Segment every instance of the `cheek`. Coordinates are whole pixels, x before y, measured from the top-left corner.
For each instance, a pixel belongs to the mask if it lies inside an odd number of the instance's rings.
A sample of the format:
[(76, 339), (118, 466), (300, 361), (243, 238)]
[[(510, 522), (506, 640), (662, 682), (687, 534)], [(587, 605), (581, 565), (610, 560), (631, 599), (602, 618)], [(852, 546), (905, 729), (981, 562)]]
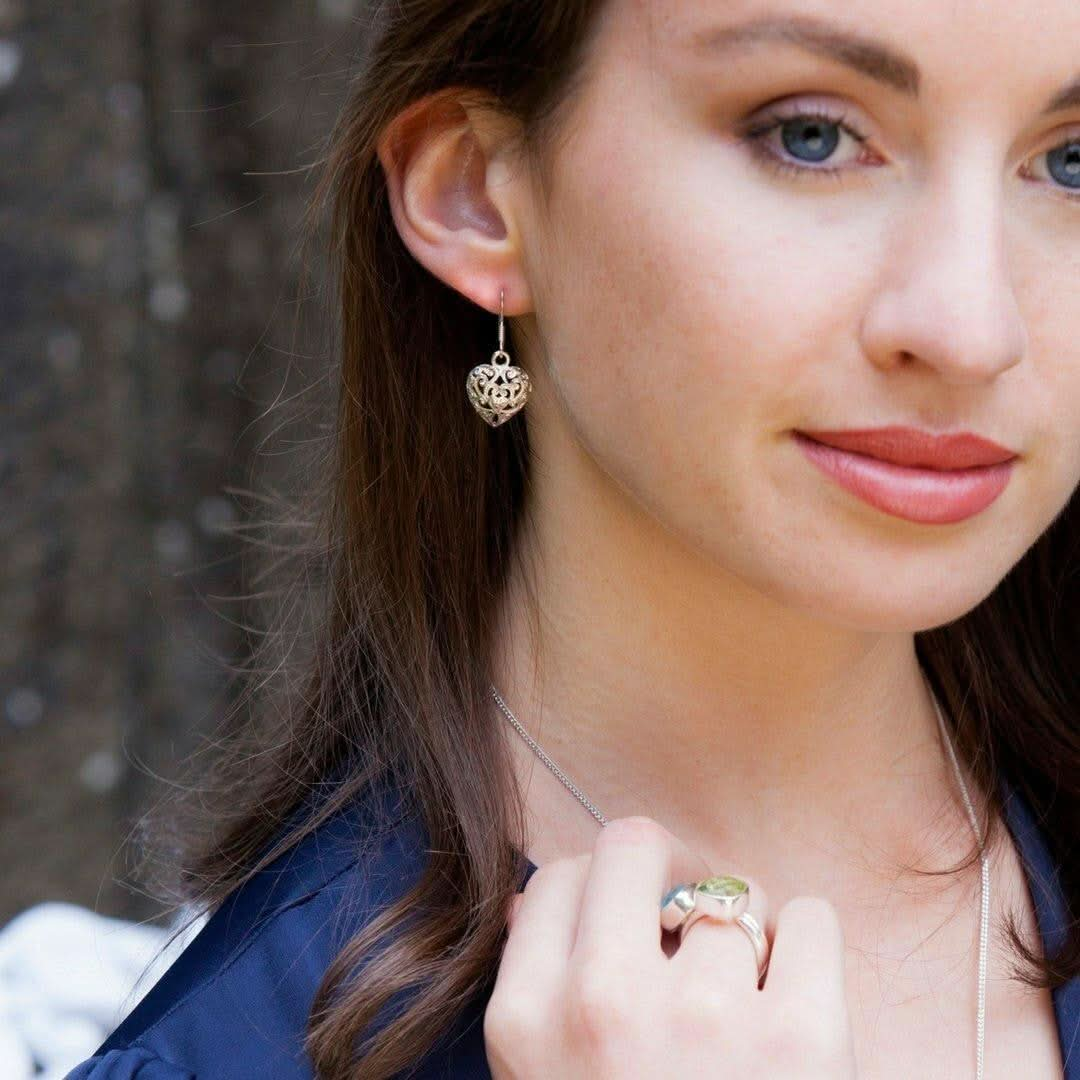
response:
[(1042, 367), (1042, 378), (1035, 381), (1027, 402), (1032, 414), (1041, 418), (1032, 461), (1033, 487), (1044, 526), (1049, 524), (1076, 491), (1080, 481), (1080, 364), (1063, 346), (1057, 351), (1033, 351), (1033, 357), (1043, 356), (1050, 358), (1041, 366), (1036, 358), (1034, 364)]
[(1041, 321), (1047, 336), (1031, 343), (1030, 364), (1001, 398), (1023, 404), (1032, 446), (1031, 474), (1016, 492), (1015, 519), (950, 545), (929, 545), (925, 531), (883, 517), (824, 483), (786, 436), (792, 426), (844, 426), (873, 414), (882, 397), (857, 391), (874, 382), (857, 335), (889, 264), (891, 208), (884, 205), (814, 198), (770, 180), (738, 148), (668, 125), (647, 122), (648, 102), (633, 108), (610, 100), (581, 117), (580, 133), (560, 154), (553, 215), (539, 249), (547, 365), (574, 436), (596, 462), (658, 520), (739, 575), (806, 607), (830, 610), (853, 625), (929, 626), (954, 616), (982, 598), (1062, 506), (1080, 478), (1080, 364), (1075, 363), (1075, 327)]
[(639, 472), (640, 487), (685, 482), (698, 494), (702, 486), (730, 488), (731, 467), (746, 462), (765, 440), (803, 420), (821, 374), (814, 367), (856, 323), (850, 239), (834, 234), (829, 249), (805, 241), (805, 211), (790, 207), (778, 213), (778, 200), (731, 161), (734, 152), (673, 131), (635, 129), (628, 125), (591, 133), (589, 146), (576, 149), (560, 182), (558, 257), (549, 276), (563, 344), (550, 341), (554, 375), (584, 442), (620, 474)]
[(1055, 266), (1049, 267), (1044, 249), (1020, 247), (1013, 279), (1028, 337), (1027, 351), (1022, 363), (1003, 375), (1001, 390), (1001, 413), (1013, 420), (1017, 432), (1022, 434), (1028, 451), (1026, 495), (1033, 520), (1041, 532), (1054, 519), (1080, 486), (1080, 338), (1080, 315), (1070, 287), (1076, 275), (1060, 274)]

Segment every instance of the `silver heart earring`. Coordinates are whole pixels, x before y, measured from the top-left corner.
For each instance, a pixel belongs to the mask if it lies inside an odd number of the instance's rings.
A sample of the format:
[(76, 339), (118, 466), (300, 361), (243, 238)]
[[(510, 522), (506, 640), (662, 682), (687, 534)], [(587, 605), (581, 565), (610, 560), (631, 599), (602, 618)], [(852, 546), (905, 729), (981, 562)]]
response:
[(531, 380), (525, 370), (510, 364), (510, 357), (505, 350), (504, 305), (504, 290), (500, 288), (500, 307), (498, 327), (498, 347), (493, 353), (489, 362), (475, 366), (467, 377), (466, 386), (468, 398), (476, 410), (490, 426), (496, 427), (504, 423), (524, 407), (532, 388)]

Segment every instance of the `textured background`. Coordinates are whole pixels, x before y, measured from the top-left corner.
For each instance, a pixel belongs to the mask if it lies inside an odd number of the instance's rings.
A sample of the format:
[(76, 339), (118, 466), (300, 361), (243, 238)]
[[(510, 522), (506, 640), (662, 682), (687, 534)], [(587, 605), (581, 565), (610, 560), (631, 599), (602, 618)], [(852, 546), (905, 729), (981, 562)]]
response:
[(115, 916), (146, 918), (154, 906), (128, 882), (122, 843), (139, 811), (160, 794), (172, 767), (223, 711), (231, 691), (223, 663), (243, 656), (244, 553), (229, 528), (244, 520), (245, 499), (234, 491), (285, 469), (288, 455), (269, 448), (276, 418), (263, 415), (276, 395), (317, 379), (325, 359), (297, 327), (299, 220), (312, 185), (311, 171), (352, 69), (356, 35), (352, 0), (252, 0), (229, 4), (204, 0), (0, 0), (0, 350), (0, 839), (0, 923), (38, 900), (69, 900)]

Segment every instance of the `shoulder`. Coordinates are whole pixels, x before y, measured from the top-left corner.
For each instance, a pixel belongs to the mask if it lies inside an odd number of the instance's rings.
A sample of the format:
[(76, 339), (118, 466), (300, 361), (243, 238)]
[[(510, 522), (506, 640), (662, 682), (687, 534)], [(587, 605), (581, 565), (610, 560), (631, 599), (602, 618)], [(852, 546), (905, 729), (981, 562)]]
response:
[(1015, 786), (1007, 777), (1002, 777), (1000, 786), (1005, 822), (1015, 842), (1017, 851), (1024, 869), (1045, 947), (1050, 951), (1056, 951), (1064, 943), (1069, 921), (1066, 896), (1062, 882), (1063, 867), (1053, 856), (1043, 817), (1038, 814), (1019, 786)]
[[(1025, 874), (1044, 951), (1053, 953), (1065, 946), (1072, 921), (1067, 895), (1062, 880), (1064, 867), (1053, 855), (1044, 817), (1038, 813), (1019, 787), (1012, 784), (1008, 778), (1002, 778), (1001, 788), (1005, 821), (1013, 837)], [(1052, 990), (1052, 999), (1067, 1080), (1080, 1080), (1080, 1058), (1077, 1051), (1080, 1046), (1080, 976), (1075, 976)]]
[(423, 869), (427, 839), (417, 818), (404, 811), (394, 789), (385, 786), (339, 811), (229, 896), (136, 1007), (90, 1059), (68, 1074), (67, 1080), (174, 1080), (191, 1077), (238, 1077), (311, 1078), (312, 1072), (303, 1044), (309, 1009), (326, 969), (348, 941), (382, 907), (407, 888)]

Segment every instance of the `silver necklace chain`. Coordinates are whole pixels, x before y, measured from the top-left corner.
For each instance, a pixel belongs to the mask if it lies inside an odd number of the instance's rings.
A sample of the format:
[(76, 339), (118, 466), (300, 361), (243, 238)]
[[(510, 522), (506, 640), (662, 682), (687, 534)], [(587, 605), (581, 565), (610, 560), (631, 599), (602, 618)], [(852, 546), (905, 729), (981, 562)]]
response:
[[(931, 695), (939, 725), (962, 796), (967, 815), (980, 849), (981, 877), (981, 890), (976, 1028), (976, 1080), (983, 1080), (986, 992), (988, 966), (988, 935), (990, 900), (990, 885), (989, 864), (981, 828), (936, 696), (931, 689)], [(527, 744), (549, 769), (603, 827), (608, 820), (526, 730), (510, 710), (494, 685), (489, 688), (497, 705)]]

